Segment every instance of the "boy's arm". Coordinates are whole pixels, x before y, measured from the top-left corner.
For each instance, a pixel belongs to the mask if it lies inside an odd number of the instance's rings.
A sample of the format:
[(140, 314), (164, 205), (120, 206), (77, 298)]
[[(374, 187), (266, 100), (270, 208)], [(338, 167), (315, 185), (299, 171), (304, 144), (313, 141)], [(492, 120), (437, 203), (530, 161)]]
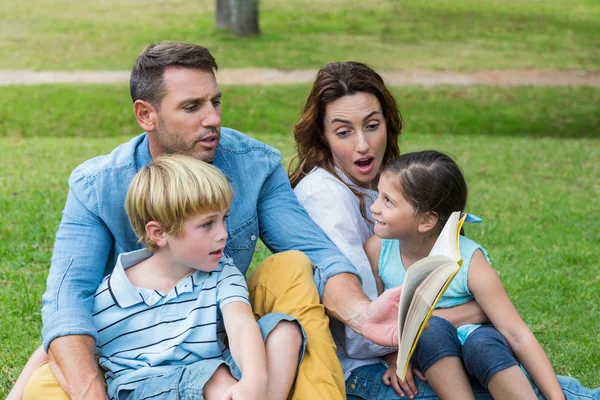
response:
[(477, 250), (473, 255), (468, 276), (469, 288), (474, 295), (476, 300), (487, 315), (494, 326), (507, 340), (518, 359), (532, 377), (534, 381), (544, 396), (548, 399), (563, 399), (564, 396), (550, 361), (542, 347), (521, 317), (509, 298), (498, 276), (481, 251)]
[(231, 353), (237, 365), (242, 373), (242, 378), (240, 382), (248, 383), (247, 387), (252, 389), (256, 396), (248, 394), (248, 398), (259, 398), (266, 397), (267, 379), (266, 352), (262, 336), (259, 328), (255, 320), (251, 309), (246, 303), (240, 302), (230, 302), (223, 307), (222, 313)]

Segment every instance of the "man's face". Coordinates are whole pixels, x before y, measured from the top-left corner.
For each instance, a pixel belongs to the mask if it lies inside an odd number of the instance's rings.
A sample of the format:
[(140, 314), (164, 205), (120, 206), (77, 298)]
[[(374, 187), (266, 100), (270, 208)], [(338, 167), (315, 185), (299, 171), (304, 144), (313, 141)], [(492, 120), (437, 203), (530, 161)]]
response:
[(213, 72), (198, 69), (170, 67), (165, 70), (163, 77), (166, 93), (161, 101), (157, 114), (158, 118), (155, 131), (149, 133), (150, 149), (153, 157), (163, 153), (188, 155), (206, 162), (213, 162), (220, 137), (221, 115), (221, 94)]

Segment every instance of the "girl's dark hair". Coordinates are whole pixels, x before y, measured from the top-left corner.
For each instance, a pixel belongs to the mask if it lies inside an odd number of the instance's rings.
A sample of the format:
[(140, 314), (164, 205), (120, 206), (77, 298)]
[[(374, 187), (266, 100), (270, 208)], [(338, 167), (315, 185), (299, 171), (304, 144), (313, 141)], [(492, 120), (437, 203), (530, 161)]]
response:
[(417, 152), (407, 153), (397, 157), (384, 167), (382, 173), (392, 173), (397, 175), (399, 184), (405, 198), (415, 209), (417, 213), (434, 212), (438, 217), (438, 230), (441, 230), (452, 213), (456, 211), (464, 211), (467, 200), (467, 186), (459, 166), (447, 155), (434, 150), (426, 150)]
[[(399, 154), (398, 140), (402, 127), (402, 121), (398, 106), (394, 97), (388, 89), (380, 75), (368, 66), (358, 62), (348, 61), (330, 63), (320, 69), (303, 108), (301, 115), (293, 130), (297, 153), (290, 162), (288, 169), (291, 184), (293, 188), (315, 167), (323, 168), (341, 180), (335, 171), (331, 151), (324, 134), (324, 117), (327, 104), (345, 96), (360, 93), (369, 93), (376, 97), (380, 103), (387, 128), (386, 150), (383, 157), (382, 166)], [(368, 220), (366, 210), (364, 195), (354, 187), (347, 185), (352, 192), (359, 198), (361, 213), (364, 219)], [(291, 167), (297, 157), (297, 162), (293, 168)]]

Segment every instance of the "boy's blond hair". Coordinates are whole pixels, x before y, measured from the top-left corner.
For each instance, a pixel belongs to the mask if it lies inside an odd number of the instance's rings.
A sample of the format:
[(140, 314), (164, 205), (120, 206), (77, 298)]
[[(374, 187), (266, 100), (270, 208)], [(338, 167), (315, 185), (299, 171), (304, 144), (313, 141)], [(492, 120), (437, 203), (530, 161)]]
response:
[(233, 193), (227, 178), (215, 167), (209, 164), (191, 157), (182, 155), (163, 155), (156, 158), (137, 173), (130, 184), (125, 201), (125, 207), (132, 227), (140, 242), (144, 244), (148, 249), (155, 251), (157, 247), (150, 239), (146, 233), (146, 224), (151, 221), (157, 221), (165, 233), (175, 236), (181, 233), (185, 219), (197, 214), (224, 210), (229, 208), (232, 200)]

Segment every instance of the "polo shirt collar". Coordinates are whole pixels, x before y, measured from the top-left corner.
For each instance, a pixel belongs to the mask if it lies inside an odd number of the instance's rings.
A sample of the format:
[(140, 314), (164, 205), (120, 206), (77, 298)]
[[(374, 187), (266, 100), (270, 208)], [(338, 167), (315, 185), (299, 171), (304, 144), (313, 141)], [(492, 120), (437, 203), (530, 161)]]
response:
[(184, 293), (193, 292), (195, 287), (203, 284), (209, 274), (206, 272), (197, 270), (180, 281), (169, 294), (165, 294), (153, 289), (139, 288), (133, 285), (126, 275), (125, 270), (147, 259), (153, 255), (153, 252), (147, 249), (141, 249), (134, 251), (120, 254), (118, 258), (114, 270), (109, 278), (108, 289), (118, 307), (125, 308), (144, 302), (149, 306), (152, 306), (166, 297), (166, 300), (176, 297)]

